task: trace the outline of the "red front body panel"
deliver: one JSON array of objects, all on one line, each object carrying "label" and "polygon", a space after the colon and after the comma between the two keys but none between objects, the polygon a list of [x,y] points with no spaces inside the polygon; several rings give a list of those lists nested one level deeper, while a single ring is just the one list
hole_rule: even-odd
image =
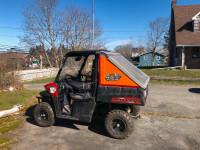
[{"label": "red front body panel", "polygon": [[49,91],[50,94],[51,92],[52,97],[57,97],[58,95],[57,88],[58,90],[57,86],[58,85],[54,83],[50,83],[45,85],[44,86],[47,91]]}]

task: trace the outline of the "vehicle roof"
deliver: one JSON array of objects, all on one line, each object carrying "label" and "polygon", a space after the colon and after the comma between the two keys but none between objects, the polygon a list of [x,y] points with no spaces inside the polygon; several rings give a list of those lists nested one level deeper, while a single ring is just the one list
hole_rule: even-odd
[{"label": "vehicle roof", "polygon": [[85,55],[98,54],[102,52],[111,52],[107,50],[82,50],[80,51],[73,51],[69,52],[64,56],[68,56],[79,55]]}]

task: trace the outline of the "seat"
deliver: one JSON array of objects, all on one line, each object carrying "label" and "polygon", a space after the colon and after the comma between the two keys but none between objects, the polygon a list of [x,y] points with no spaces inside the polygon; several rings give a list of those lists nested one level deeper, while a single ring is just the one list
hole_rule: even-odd
[{"label": "seat", "polygon": [[91,82],[83,82],[75,81],[71,80],[73,81],[68,81],[67,84],[68,84],[73,88],[74,92],[81,92],[81,93],[85,92],[90,91],[93,83]]},{"label": "seat", "polygon": [[87,93],[69,93],[70,96],[73,100],[77,102],[80,102],[83,101],[81,102],[85,101],[89,101],[92,97],[90,92],[85,92]]}]

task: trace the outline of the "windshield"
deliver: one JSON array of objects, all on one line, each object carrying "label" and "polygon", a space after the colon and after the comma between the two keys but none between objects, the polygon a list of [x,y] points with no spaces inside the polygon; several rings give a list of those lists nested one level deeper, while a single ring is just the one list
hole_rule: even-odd
[{"label": "windshield", "polygon": [[92,73],[93,59],[94,61],[95,57],[94,55],[91,55],[87,56],[75,56],[67,57],[65,63],[62,65],[60,74],[58,75],[57,79],[60,81],[64,80],[62,79],[70,78],[74,80],[83,81],[87,76],[87,81],[90,80]]},{"label": "windshield", "polygon": [[84,56],[76,56],[74,57],[67,57],[67,58],[64,64],[63,65],[62,70],[59,75],[58,80],[60,81],[66,78],[67,75],[69,75],[73,77],[79,76],[78,75],[80,70],[84,62],[85,58]]}]

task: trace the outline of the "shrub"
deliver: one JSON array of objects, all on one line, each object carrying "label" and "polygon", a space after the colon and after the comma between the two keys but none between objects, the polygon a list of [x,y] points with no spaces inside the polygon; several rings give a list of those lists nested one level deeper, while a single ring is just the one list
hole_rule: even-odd
[{"label": "shrub", "polygon": [[0,87],[1,91],[3,89],[8,89],[10,87],[14,87],[16,89],[21,90],[23,88],[23,84],[20,80],[18,76],[15,76],[14,72],[13,72],[9,69],[3,66],[0,66]]}]

